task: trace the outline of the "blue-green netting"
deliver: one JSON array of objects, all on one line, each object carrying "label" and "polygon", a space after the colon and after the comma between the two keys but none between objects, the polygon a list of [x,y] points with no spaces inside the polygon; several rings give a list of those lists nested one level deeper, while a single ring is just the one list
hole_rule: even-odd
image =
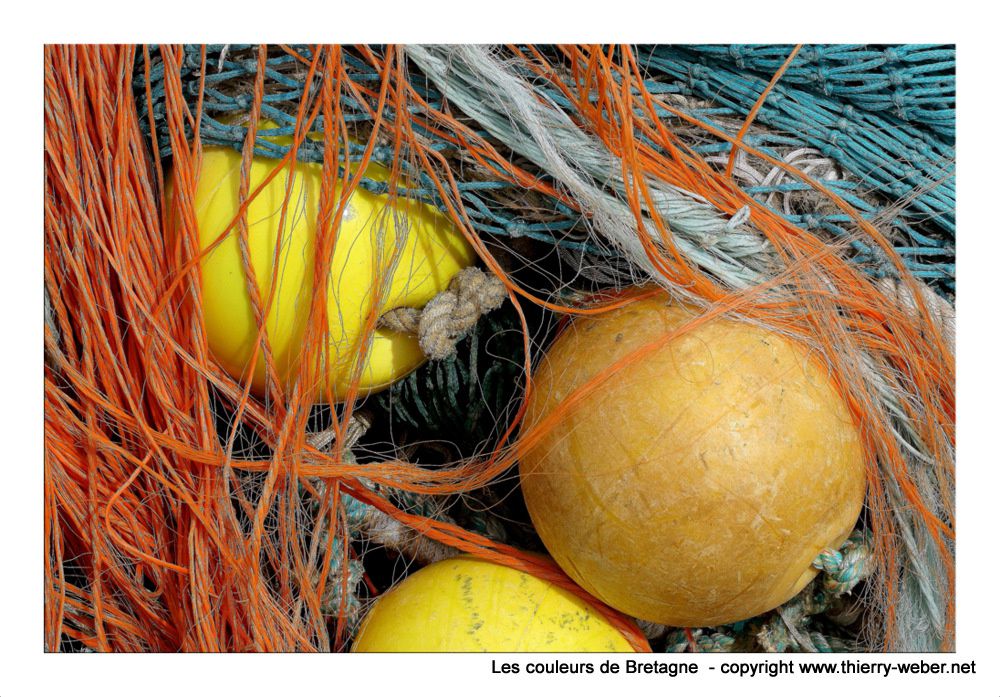
[{"label": "blue-green netting", "polygon": [[[910,270],[947,296],[955,290],[954,47],[937,45],[854,46],[804,46],[761,109],[756,120],[770,129],[746,137],[753,146],[777,156],[777,148],[811,146],[836,162],[856,180],[831,183],[843,197],[868,218],[884,217],[887,205],[899,237],[893,244]],[[792,47],[771,45],[679,46],[635,46],[635,54],[652,91],[701,98],[713,106],[690,111],[703,120],[744,117]],[[509,204],[504,181],[459,180],[459,191],[477,232],[486,238],[524,237],[590,254],[609,254],[588,244],[580,215],[551,199],[546,220],[530,219]],[[256,56],[240,50],[251,47],[208,45],[202,142],[242,149],[246,129],[220,120],[228,114],[245,112],[253,101],[249,91],[232,90],[233,81],[253,79],[257,69]],[[272,87],[264,95],[262,116],[280,125],[264,135],[291,135],[304,80],[293,71],[295,57],[274,51],[265,68]],[[152,105],[147,104],[143,57],[139,56],[134,89],[145,128],[155,123],[163,156],[171,155],[165,128],[163,66],[155,49],[151,51]],[[847,236],[850,220],[839,211],[815,210],[783,215],[797,225]],[[182,81],[192,109],[196,106],[202,46],[187,46],[182,67]],[[400,192],[444,207],[425,174],[410,171],[412,186]],[[892,272],[864,242],[855,242],[855,260],[874,276]],[[346,54],[353,81],[376,85],[379,78],[364,61]],[[341,104],[348,121],[361,122],[370,118],[362,106],[346,95]],[[430,105],[440,105],[440,95],[413,70],[410,77]],[[789,182],[749,189],[754,196],[803,189],[804,185]],[[305,142],[297,154],[302,161],[322,161],[322,144]],[[289,149],[258,138],[257,154],[282,157]],[[704,154],[729,153],[729,143],[708,141],[695,147]],[[376,147],[373,159],[386,164],[391,158],[391,149]],[[361,186],[383,193],[385,184],[367,179]],[[871,192],[880,193],[881,206],[861,196]],[[570,105],[553,91],[548,97],[570,110]],[[450,146],[425,134],[442,151]],[[297,46],[296,51],[308,57],[309,47]]]},{"label": "blue-green netting", "polygon": [[[862,45],[805,45],[781,78],[782,83],[799,86],[810,93],[833,98],[870,112],[880,112],[921,129],[928,129],[940,135],[946,143],[953,143],[955,132],[955,51],[953,46],[914,44],[882,46]],[[731,70],[769,78],[779,69],[793,48],[788,45],[735,45],[695,45],[684,47],[707,62],[730,66]]]}]

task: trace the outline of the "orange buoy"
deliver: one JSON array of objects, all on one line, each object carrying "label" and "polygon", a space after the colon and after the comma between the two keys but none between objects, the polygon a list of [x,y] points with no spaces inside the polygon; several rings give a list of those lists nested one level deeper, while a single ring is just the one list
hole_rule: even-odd
[{"label": "orange buoy", "polygon": [[[520,454],[521,485],[531,518],[551,555],[577,583],[611,606],[632,616],[674,626],[709,626],[746,619],[776,607],[798,593],[817,573],[811,563],[823,548],[839,546],[853,529],[862,507],[865,490],[865,463],[859,434],[824,365],[800,345],[757,326],[718,317],[673,340],[616,373],[558,418],[536,444]],[[658,295],[599,316],[577,319],[554,343],[535,375],[535,392],[525,415],[525,428],[537,427],[576,389],[626,355],[665,336],[696,316],[694,311]]]}]

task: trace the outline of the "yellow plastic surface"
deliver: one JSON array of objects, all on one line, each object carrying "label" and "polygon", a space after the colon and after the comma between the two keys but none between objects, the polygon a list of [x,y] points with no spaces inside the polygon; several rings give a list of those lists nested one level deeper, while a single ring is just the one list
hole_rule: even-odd
[{"label": "yellow plastic surface", "polygon": [[[366,318],[372,310],[376,288],[384,288],[375,316],[395,307],[421,307],[446,287],[456,273],[474,262],[475,254],[462,235],[442,214],[424,203],[399,198],[391,210],[385,197],[359,188],[351,195],[336,240],[326,293],[329,331],[328,357],[323,369],[329,391],[320,399],[334,401],[344,398],[362,346]],[[286,385],[298,368],[309,308],[314,292],[314,267],[322,169],[320,164],[299,162],[296,169],[283,229],[278,230],[289,177],[285,167],[248,206],[249,255],[265,304],[272,289],[272,272],[277,268],[275,291],[266,319],[266,330],[281,381]],[[203,306],[210,349],[227,372],[241,380],[250,372],[254,393],[261,394],[265,384],[265,363],[261,354],[252,369],[249,363],[258,334],[243,268],[236,228],[202,260]],[[241,154],[227,148],[206,147],[195,202],[202,249],[214,243],[238,213]],[[415,337],[377,328],[361,373],[360,395],[387,387],[419,366],[425,360]],[[254,191],[280,162],[255,156],[250,170],[250,192]],[[373,163],[365,171],[366,178],[387,182],[390,172]]]},{"label": "yellow plastic surface", "polygon": [[363,622],[352,650],[358,652],[631,652],[632,648],[623,635],[588,605],[572,594],[547,582],[517,570],[465,556],[433,563],[413,574],[379,598]]}]

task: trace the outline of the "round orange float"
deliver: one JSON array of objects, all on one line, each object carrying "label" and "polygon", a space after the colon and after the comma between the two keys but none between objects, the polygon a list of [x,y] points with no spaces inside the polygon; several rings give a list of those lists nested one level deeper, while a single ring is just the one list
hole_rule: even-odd
[{"label": "round orange float", "polygon": [[576,582],[612,607],[636,617],[675,626],[710,626],[748,618],[778,606],[798,593],[817,572],[811,564],[821,549],[840,546],[852,530],[862,507],[865,490],[865,463],[859,434],[824,365],[801,346],[755,325],[724,318],[713,319],[617,372],[575,406],[542,423],[575,390],[625,356],[663,337],[696,316],[693,311],[659,295],[602,315],[576,320],[555,342],[538,369],[523,428],[538,428],[544,436],[520,457],[521,484],[531,518],[551,555]]}]

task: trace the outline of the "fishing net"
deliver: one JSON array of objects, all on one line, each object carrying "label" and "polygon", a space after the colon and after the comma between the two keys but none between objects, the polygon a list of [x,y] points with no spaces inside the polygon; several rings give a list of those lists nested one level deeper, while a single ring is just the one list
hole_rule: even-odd
[{"label": "fishing net", "polygon": [[[211,45],[48,47],[45,54],[46,196],[46,645],[49,650],[202,651],[346,650],[368,603],[414,568],[461,551],[522,569],[581,594],[643,650],[936,650],[952,646],[954,603],[954,47],[947,46],[368,47]],[[866,512],[847,544],[816,559],[821,573],[798,597],[764,616],[722,627],[680,629],[642,623],[642,634],[623,616],[575,586],[558,567],[531,552],[544,551],[520,501],[514,466],[519,448],[540,434],[518,432],[531,367],[566,316],[599,314],[628,301],[628,286],[653,282],[710,316],[727,311],[790,336],[824,357],[863,434],[869,463]],[[301,370],[289,389],[272,380],[262,398],[221,369],[206,345],[198,266],[200,250],[190,202],[203,149],[218,146],[294,163],[321,163],[332,185],[427,202],[460,227],[509,299],[454,337],[454,348],[379,394],[325,406],[312,386],[326,327],[319,302],[311,304]],[[319,215],[332,239],[342,212],[329,200]],[[371,161],[392,172],[387,180],[364,176]],[[246,228],[245,208],[227,234]],[[260,360],[272,361],[265,335]]]}]

